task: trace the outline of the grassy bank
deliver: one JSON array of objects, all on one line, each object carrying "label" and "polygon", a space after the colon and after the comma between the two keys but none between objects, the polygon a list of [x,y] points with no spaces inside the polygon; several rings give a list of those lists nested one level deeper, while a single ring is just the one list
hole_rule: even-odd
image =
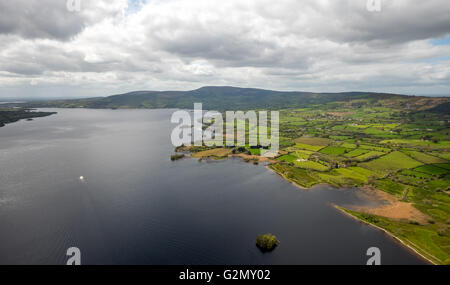
[{"label": "grassy bank", "polygon": [[437,225],[422,225],[408,221],[400,221],[392,220],[387,218],[349,210],[341,207],[335,207],[340,210],[363,222],[376,227],[386,232],[406,246],[410,247],[414,251],[433,264],[441,264],[450,265],[450,254],[448,248],[449,241],[447,236],[438,233],[439,229]]}]

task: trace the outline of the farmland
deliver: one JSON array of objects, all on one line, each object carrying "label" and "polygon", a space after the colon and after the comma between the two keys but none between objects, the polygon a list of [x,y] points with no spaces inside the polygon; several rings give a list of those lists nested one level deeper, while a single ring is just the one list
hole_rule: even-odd
[{"label": "farmland", "polygon": [[[385,100],[374,104],[370,99],[361,99],[309,106],[297,109],[281,109],[280,114],[280,155],[269,161],[268,167],[286,179],[303,188],[309,188],[318,184],[325,183],[338,187],[372,187],[390,196],[390,203],[401,203],[410,205],[421,214],[421,219],[412,217],[394,218],[389,215],[379,216],[365,212],[345,209],[348,213],[366,222],[374,224],[405,242],[433,262],[441,264],[450,262],[450,115],[424,111],[422,106],[405,111],[404,104]],[[247,146],[239,152],[247,152],[254,159],[260,154],[255,150]],[[202,156],[202,153],[195,153],[195,157]],[[220,153],[227,153],[223,148]],[[238,149],[233,148],[232,154]]]},{"label": "farmland", "polygon": [[383,176],[389,172],[398,170],[403,169],[410,169],[421,165],[423,164],[398,151],[394,151],[377,159],[374,159],[369,162],[360,164],[363,167],[377,172],[379,176]]},{"label": "farmland", "polygon": [[[405,219],[395,219],[388,216],[378,216],[367,213],[347,210],[349,214],[384,229],[415,249],[432,262],[442,264],[450,262],[450,194],[450,172],[449,161],[450,157],[449,114],[436,114],[419,111],[406,112],[392,107],[362,105],[352,109],[354,112],[346,112],[346,108],[335,104],[327,107],[320,106],[297,110],[281,111],[280,136],[286,141],[291,141],[283,150],[288,153],[278,158],[278,163],[272,163],[269,167],[287,179],[303,187],[310,187],[316,184],[325,183],[338,187],[353,186],[369,186],[380,190],[391,196],[394,201],[409,203],[427,217],[425,221]],[[353,105],[350,101],[343,106]]]},{"label": "farmland", "polygon": [[[379,93],[356,92],[342,93],[302,93],[228,87],[206,87],[195,90],[174,92],[145,91],[100,98],[31,102],[19,106],[24,107],[105,108],[121,109],[138,108],[192,108],[194,102],[203,102],[204,109],[221,111],[232,110],[279,110],[279,153],[273,158],[262,157],[264,147],[244,145],[234,146],[219,145],[215,147],[201,146],[178,146],[175,151],[181,153],[170,156],[174,163],[188,154],[200,161],[204,159],[218,160],[235,156],[255,165],[263,163],[279,175],[300,187],[307,188],[324,183],[337,187],[357,187],[363,192],[368,189],[388,204],[376,208],[376,212],[363,208],[343,210],[354,217],[382,228],[415,249],[432,262],[439,264],[450,264],[450,129],[449,98],[418,97]],[[8,112],[5,122],[12,122],[22,118]],[[267,132],[272,133],[272,125]],[[250,136],[248,128],[245,133]]]}]

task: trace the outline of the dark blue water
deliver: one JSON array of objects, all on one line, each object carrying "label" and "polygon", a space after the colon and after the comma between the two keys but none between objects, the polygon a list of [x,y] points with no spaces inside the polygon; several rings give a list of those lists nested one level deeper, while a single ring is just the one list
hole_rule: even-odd
[{"label": "dark blue water", "polygon": [[[238,158],[216,162],[199,162],[193,158],[172,162],[169,158],[173,151],[169,135],[174,125],[170,124],[171,110],[58,110],[58,115],[27,121],[22,121],[0,128],[0,264],[66,264],[66,249],[76,245],[81,251],[83,264],[366,264],[366,249],[375,245],[381,249],[383,264],[422,264],[422,260],[381,232],[343,215],[330,206],[330,202],[343,205],[362,201],[355,189],[335,189],[321,185],[309,191],[300,190],[263,166],[243,163]],[[269,232],[275,234],[282,243],[274,252],[262,254],[255,246],[256,235]]]}]

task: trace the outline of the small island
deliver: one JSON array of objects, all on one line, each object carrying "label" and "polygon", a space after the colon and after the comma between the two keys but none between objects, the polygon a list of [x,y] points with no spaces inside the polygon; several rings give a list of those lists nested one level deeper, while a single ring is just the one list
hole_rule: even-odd
[{"label": "small island", "polygon": [[280,243],[280,241],[273,235],[269,233],[268,234],[260,235],[257,237],[256,242],[256,246],[263,252],[268,252],[274,250]]},{"label": "small island", "polygon": [[175,155],[171,155],[170,159],[173,161],[179,160],[185,157],[185,155],[183,154],[173,154]]}]

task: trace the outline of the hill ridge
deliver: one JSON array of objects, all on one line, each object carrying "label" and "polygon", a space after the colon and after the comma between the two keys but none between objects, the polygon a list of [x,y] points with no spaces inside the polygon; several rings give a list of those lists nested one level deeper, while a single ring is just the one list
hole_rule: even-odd
[{"label": "hill ridge", "polygon": [[442,103],[450,102],[450,98],[430,97],[425,97],[377,92],[363,92],[357,91],[333,93],[323,93],[299,91],[279,91],[264,89],[227,86],[204,86],[197,89],[185,91],[147,91],[143,90],[117,94],[105,97],[97,97],[93,98],[28,102],[22,105],[26,107],[52,107],[75,108],[107,108],[111,109],[124,108],[178,108],[183,109],[192,108],[195,102],[203,103],[204,109],[228,110],[273,109],[301,108],[311,105],[334,103],[344,104],[354,100],[364,100],[369,104],[389,104],[384,101],[391,101],[389,106],[396,105],[400,108],[415,109],[433,108]]}]

